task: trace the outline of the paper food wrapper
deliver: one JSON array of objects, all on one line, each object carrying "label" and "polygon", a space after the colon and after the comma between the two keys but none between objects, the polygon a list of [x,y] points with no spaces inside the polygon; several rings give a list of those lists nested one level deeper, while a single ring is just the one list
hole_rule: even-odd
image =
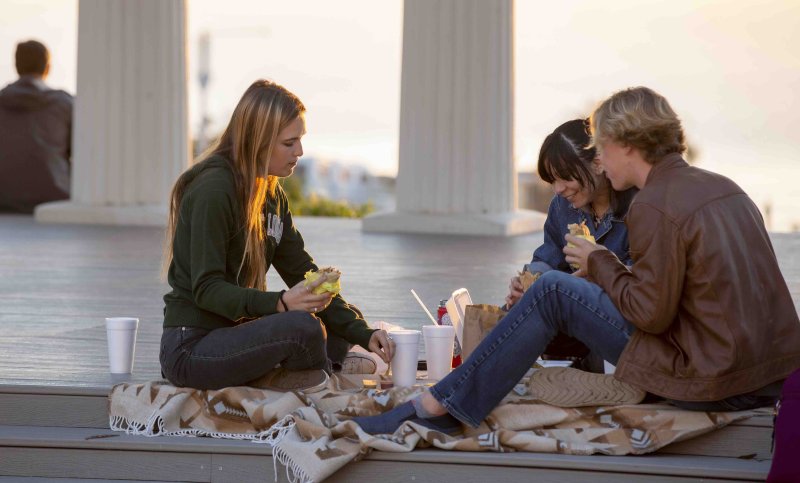
[{"label": "paper food wrapper", "polygon": [[[594,244],[596,244],[596,240],[591,234],[588,228],[585,223],[586,222],[582,220],[580,224],[568,224],[568,229],[570,235],[585,239],[589,241]],[[581,267],[577,264],[569,264],[574,270],[578,270]],[[568,243],[567,246],[570,247],[574,247],[573,243]]]},{"label": "paper food wrapper", "polygon": [[337,295],[341,289],[340,279],[341,273],[338,269],[331,267],[325,267],[316,272],[312,271],[305,272],[305,277],[304,286],[308,286],[312,283],[316,281],[321,277],[325,277],[325,281],[316,287],[313,291],[313,293],[318,295],[327,292]]},{"label": "paper food wrapper", "polygon": [[520,272],[519,276],[523,290],[525,293],[534,283],[541,275],[541,272],[537,272],[533,274],[527,271]]}]

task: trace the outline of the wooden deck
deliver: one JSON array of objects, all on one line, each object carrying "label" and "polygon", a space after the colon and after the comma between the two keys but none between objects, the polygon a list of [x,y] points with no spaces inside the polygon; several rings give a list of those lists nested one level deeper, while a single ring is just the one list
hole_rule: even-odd
[{"label": "wooden deck", "polygon": [[[108,373],[103,318],[111,315],[140,317],[133,381],[159,379],[158,355],[163,295],[168,288],[157,278],[163,230],[158,228],[40,225],[27,216],[0,215],[0,470],[0,481],[83,481],[90,479],[153,481],[262,481],[273,478],[268,448],[256,444],[200,438],[142,438],[110,433],[106,413],[106,394],[115,382]],[[343,296],[361,308],[369,321],[382,320],[408,327],[423,325],[425,318],[408,291],[413,287],[430,308],[458,287],[467,287],[477,302],[501,302],[509,277],[529,260],[532,249],[541,242],[541,234],[504,238],[365,234],[355,220],[303,218],[296,221],[319,265],[333,264],[343,269]],[[502,474],[507,481],[677,481],[763,481],[769,466],[770,417],[764,415],[695,440],[677,444],[656,455],[641,457],[584,457],[532,454],[459,454],[423,449],[404,455],[375,453],[364,461],[347,467],[329,481],[373,480],[380,474],[383,481],[484,481]],[[800,299],[800,235],[775,234],[772,239],[797,306]],[[283,285],[273,273],[267,280],[272,289]]]}]

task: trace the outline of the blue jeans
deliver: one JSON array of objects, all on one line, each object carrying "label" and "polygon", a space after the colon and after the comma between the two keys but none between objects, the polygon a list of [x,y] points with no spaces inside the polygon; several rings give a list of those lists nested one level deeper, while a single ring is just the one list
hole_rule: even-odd
[{"label": "blue jeans", "polygon": [[264,375],[279,365],[291,370],[316,369],[325,369],[329,371],[344,359],[351,346],[347,341],[328,332],[320,320],[307,312],[291,311],[263,317],[231,327],[209,330],[192,327],[166,327],[162,335],[160,357],[162,373],[171,383],[179,387],[190,387],[200,389],[219,389],[225,387],[244,385]]},{"label": "blue jeans", "polygon": [[[616,364],[628,341],[635,331],[635,327],[622,316],[605,292],[597,285],[580,278],[558,271],[550,271],[543,274],[478,346],[466,361],[429,390],[432,394],[454,417],[475,428],[520,380],[556,335],[561,332],[582,341],[590,350],[612,364]],[[754,408],[770,404],[765,398],[739,394],[721,401],[705,402],[668,401],[684,409],[708,411],[728,411]]]},{"label": "blue jeans", "polygon": [[636,328],[623,318],[610,299],[598,285],[559,271],[550,271],[543,274],[478,346],[464,363],[431,388],[431,393],[453,416],[475,428],[520,380],[556,335],[562,332],[579,340],[606,361],[615,364]]}]

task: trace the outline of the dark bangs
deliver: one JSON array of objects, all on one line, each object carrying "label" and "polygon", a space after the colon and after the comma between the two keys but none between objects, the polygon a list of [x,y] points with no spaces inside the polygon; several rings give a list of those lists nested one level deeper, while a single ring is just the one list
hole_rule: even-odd
[{"label": "dark bangs", "polygon": [[[595,154],[594,148],[586,148],[571,141],[564,132],[556,131],[547,136],[540,150],[537,170],[541,179],[550,184],[554,183],[557,178],[567,181],[576,180],[584,187],[595,188],[594,178],[589,169]],[[579,121],[582,130],[583,123]]]},{"label": "dark bangs", "polygon": [[[588,128],[588,120],[576,119],[564,123],[546,137],[540,150],[538,161],[538,172],[541,179],[550,184],[554,183],[557,178],[566,181],[576,181],[584,188],[588,188],[593,191],[597,189],[596,177],[592,174],[591,166],[597,152],[594,147],[588,148],[591,140]],[[608,192],[611,211],[618,217],[622,217],[626,214],[631,201],[637,190],[632,188],[623,192],[618,192],[614,190],[610,182],[601,182]]]}]

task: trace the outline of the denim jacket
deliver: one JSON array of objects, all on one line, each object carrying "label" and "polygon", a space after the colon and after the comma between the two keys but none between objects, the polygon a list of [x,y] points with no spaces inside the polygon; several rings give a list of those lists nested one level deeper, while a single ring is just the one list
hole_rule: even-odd
[{"label": "denim jacket", "polygon": [[555,196],[551,201],[544,227],[544,243],[534,251],[532,261],[523,268],[532,273],[556,270],[567,272],[574,271],[566,261],[563,249],[566,243],[564,238],[568,231],[567,225],[584,221],[590,232],[595,238],[596,242],[603,245],[616,255],[618,259],[626,265],[631,266],[633,262],[630,256],[627,229],[623,221],[632,199],[639,190],[632,188],[622,193],[622,206],[618,214],[614,214],[609,210],[596,228],[590,214],[582,210],[573,208],[570,202],[559,196]]}]

